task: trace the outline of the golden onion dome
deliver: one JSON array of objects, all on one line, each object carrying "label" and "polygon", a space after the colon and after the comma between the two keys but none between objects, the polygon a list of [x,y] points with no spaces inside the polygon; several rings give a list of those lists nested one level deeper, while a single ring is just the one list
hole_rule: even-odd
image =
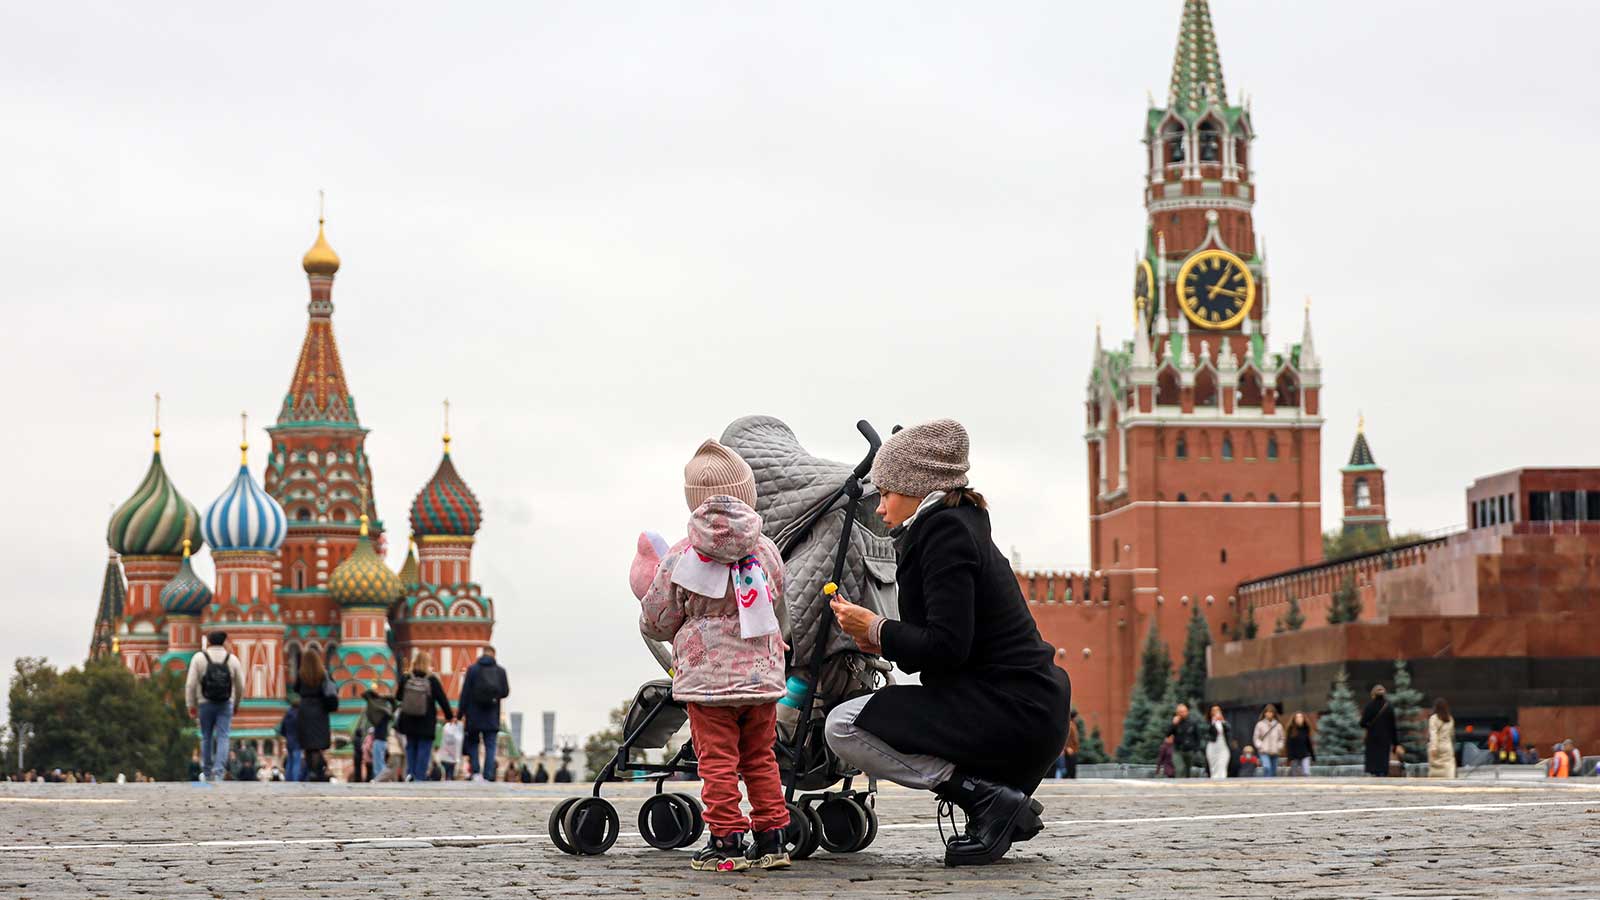
[{"label": "golden onion dome", "polygon": [[340,268],[340,259],[326,239],[323,226],[323,220],[319,218],[319,231],[315,242],[303,257],[303,269],[309,275],[333,276]]},{"label": "golden onion dome", "polygon": [[342,607],[366,607],[387,608],[401,595],[403,588],[401,581],[384,563],[374,550],[369,539],[367,517],[363,514],[358,542],[352,554],[337,566],[328,577],[327,587],[334,601]]}]

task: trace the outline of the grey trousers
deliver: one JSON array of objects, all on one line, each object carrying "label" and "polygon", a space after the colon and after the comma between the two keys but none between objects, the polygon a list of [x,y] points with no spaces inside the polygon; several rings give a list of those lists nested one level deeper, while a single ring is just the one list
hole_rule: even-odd
[{"label": "grey trousers", "polygon": [[872,696],[866,695],[840,704],[830,711],[825,722],[825,734],[828,745],[839,758],[870,776],[884,779],[914,789],[931,790],[951,780],[956,769],[953,763],[931,755],[906,753],[896,750],[879,738],[856,725],[856,718]]}]

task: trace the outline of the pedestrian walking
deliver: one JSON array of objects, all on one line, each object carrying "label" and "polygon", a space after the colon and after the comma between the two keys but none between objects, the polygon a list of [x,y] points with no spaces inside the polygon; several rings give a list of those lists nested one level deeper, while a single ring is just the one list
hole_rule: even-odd
[{"label": "pedestrian walking", "polygon": [[1313,727],[1306,713],[1297,711],[1292,717],[1285,731],[1286,739],[1285,747],[1291,775],[1309,776],[1311,763],[1315,758],[1313,734]]},{"label": "pedestrian walking", "polygon": [[283,780],[291,782],[304,781],[304,769],[299,740],[298,724],[299,718],[299,697],[291,696],[288,701],[289,705],[278,725],[277,732],[283,737],[285,750],[282,759]]},{"label": "pedestrian walking", "polygon": [[453,781],[456,777],[457,766],[461,760],[464,740],[464,724],[458,719],[445,723],[442,730],[438,755],[438,760],[443,772],[445,781]]},{"label": "pedestrian walking", "polygon": [[1220,706],[1212,705],[1205,728],[1206,741],[1205,752],[1210,779],[1224,779],[1228,777],[1230,760],[1234,757],[1231,747],[1231,727],[1224,717]]},{"label": "pedestrian walking", "polygon": [[1192,754],[1198,752],[1201,748],[1200,730],[1195,721],[1191,719],[1188,704],[1179,701],[1167,730],[1167,735],[1172,741],[1172,760],[1176,778],[1190,778]]},{"label": "pedestrian walking", "polygon": [[[784,834],[789,822],[774,746],[777,701],[785,694],[785,645],[776,623],[782,619],[783,560],[774,543],[761,533],[753,473],[742,457],[715,441],[707,440],[685,466],[684,494],[691,511],[687,535],[657,565],[654,577],[641,598],[640,630],[648,638],[673,642],[675,669],[673,697],[687,705],[709,834],[708,844],[693,856],[690,867],[698,871],[786,868],[791,863]],[[739,783],[742,776],[751,809],[748,818],[741,809]],[[741,585],[749,585],[754,600],[741,607]],[[746,847],[746,834],[755,832],[754,847]]]},{"label": "pedestrian walking", "polygon": [[1386,777],[1389,773],[1389,763],[1398,740],[1397,724],[1395,712],[1387,700],[1384,685],[1378,684],[1372,689],[1370,701],[1363,711],[1359,724],[1366,730],[1365,743],[1365,773],[1375,777]]},{"label": "pedestrian walking", "polygon": [[[493,646],[485,646],[480,657],[466,672],[461,691],[459,709],[465,724],[464,738],[466,754],[475,773],[474,780],[494,780],[496,746],[501,720],[501,701],[509,695],[509,684],[505,669],[497,664]],[[481,744],[483,754],[480,767],[479,748]]]},{"label": "pedestrian walking", "polygon": [[1437,698],[1434,705],[1434,710],[1428,721],[1428,747],[1427,752],[1429,777],[1454,779],[1456,770],[1455,747],[1454,736],[1455,726],[1448,703],[1444,698]]},{"label": "pedestrian walking", "polygon": [[369,758],[370,781],[378,781],[384,773],[387,766],[388,746],[393,715],[393,697],[381,693],[374,687],[369,687],[364,694],[366,705],[363,716],[366,721],[370,741]]},{"label": "pedestrian walking", "polygon": [[186,703],[190,716],[198,721],[201,739],[201,780],[222,781],[229,754],[231,720],[242,698],[244,682],[242,668],[237,658],[228,651],[225,645],[227,634],[222,631],[214,631],[207,635],[207,646],[194,654],[190,661],[185,684]]},{"label": "pedestrian walking", "polygon": [[1286,736],[1275,705],[1269,703],[1265,706],[1253,732],[1253,745],[1259,760],[1259,774],[1265,777],[1274,777],[1277,773],[1277,762],[1284,750]]},{"label": "pedestrian walking", "polygon": [[332,744],[330,715],[338,708],[337,687],[327,674],[321,653],[316,648],[309,648],[302,653],[298,682],[299,704],[298,726],[299,742],[303,757],[301,780],[325,782],[331,778],[325,754]]},{"label": "pedestrian walking", "polygon": [[403,681],[399,691],[399,715],[396,729],[406,737],[406,766],[407,780],[417,782],[428,781],[438,717],[442,714],[447,723],[456,718],[440,679],[431,672],[431,654],[424,649],[414,652],[408,676]]}]

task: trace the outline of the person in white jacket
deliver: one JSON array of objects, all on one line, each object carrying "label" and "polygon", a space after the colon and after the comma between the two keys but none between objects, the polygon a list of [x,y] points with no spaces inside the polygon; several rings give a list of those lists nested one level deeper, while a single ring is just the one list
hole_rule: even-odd
[{"label": "person in white jacket", "polygon": [[207,636],[208,647],[194,654],[190,662],[185,687],[186,704],[190,716],[197,720],[201,734],[201,780],[221,781],[229,755],[231,720],[242,698],[244,682],[242,667],[237,658],[226,649],[226,632],[214,631]]},{"label": "person in white jacket", "polygon": [[1276,708],[1271,704],[1267,704],[1254,728],[1253,735],[1253,742],[1260,760],[1259,774],[1265,777],[1275,777],[1278,758],[1284,751],[1286,737],[1283,725],[1279,719]]}]

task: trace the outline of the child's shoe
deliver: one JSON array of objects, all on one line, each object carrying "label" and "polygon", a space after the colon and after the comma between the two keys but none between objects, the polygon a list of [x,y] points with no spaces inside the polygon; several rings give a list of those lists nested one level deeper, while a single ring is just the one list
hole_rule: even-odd
[{"label": "child's shoe", "polygon": [[708,871],[727,872],[744,870],[750,867],[750,860],[746,858],[745,832],[737,832],[723,837],[711,836],[706,847],[695,854],[691,861],[691,867],[697,871]]},{"label": "child's shoe", "polygon": [[788,868],[792,863],[790,855],[786,847],[786,829],[772,829],[756,833],[754,843],[747,854],[750,867],[764,870]]}]

